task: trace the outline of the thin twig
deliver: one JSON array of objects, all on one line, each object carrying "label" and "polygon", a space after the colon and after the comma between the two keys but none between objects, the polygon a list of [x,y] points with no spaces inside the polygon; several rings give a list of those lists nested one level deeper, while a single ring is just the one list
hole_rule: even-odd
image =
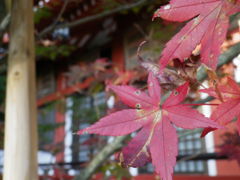
[{"label": "thin twig", "polygon": [[116,8],[112,10],[109,10],[105,11],[102,13],[90,16],[85,17],[87,18],[82,18],[72,22],[69,22],[54,26],[55,27],[50,27],[43,33],[39,34],[39,38],[40,38],[48,33],[52,32],[54,29],[58,29],[67,27],[70,28],[80,25],[90,22],[94,20],[100,19],[104,17],[109,16],[118,12],[129,10],[133,8],[138,7],[148,1],[146,0],[140,0],[136,2],[131,4],[121,6],[121,7]]},{"label": "thin twig", "polygon": [[63,13],[64,13],[69,2],[69,0],[65,0],[63,5],[57,17],[54,22],[43,30],[42,29],[42,33],[41,31],[38,36],[41,37],[45,34],[50,30],[54,29],[59,21],[62,17]]},{"label": "thin twig", "polygon": [[144,62],[144,58],[140,55],[140,51],[141,51],[143,45],[147,43],[147,41],[143,41],[143,43],[142,41],[138,47],[137,52],[137,56],[140,63]]}]

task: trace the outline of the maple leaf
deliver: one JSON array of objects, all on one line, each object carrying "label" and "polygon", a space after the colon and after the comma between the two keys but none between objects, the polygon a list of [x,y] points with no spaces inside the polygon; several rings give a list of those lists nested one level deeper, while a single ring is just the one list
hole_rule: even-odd
[{"label": "maple leaf", "polygon": [[[233,79],[229,78],[227,84],[223,86],[219,86],[218,90],[219,90],[221,94],[223,99],[223,103],[220,104],[213,112],[211,116],[211,119],[221,125],[226,125],[229,123],[236,117],[238,118],[237,123],[237,128],[240,135],[240,110],[239,112],[240,106],[240,88],[236,82]],[[213,96],[218,99],[220,99],[214,88],[210,88],[206,89],[203,89],[199,91],[206,93],[207,93],[212,96]],[[210,132],[216,130],[215,128],[207,128],[203,130],[201,137],[203,137]]]},{"label": "maple leaf", "polygon": [[153,18],[160,17],[166,20],[173,21],[182,22],[191,19],[182,29],[179,33],[178,33],[166,44],[166,48],[162,51],[162,56],[160,59],[161,68],[163,68],[167,65],[169,61],[176,58],[182,61],[187,58],[191,55],[193,50],[199,45],[201,45],[201,62],[205,64],[210,68],[215,69],[217,64],[217,59],[220,53],[220,48],[226,36],[227,31],[229,24],[229,16],[236,13],[240,11],[240,0],[171,0],[169,4],[162,7],[155,12]]},{"label": "maple leaf", "polygon": [[239,133],[235,132],[228,132],[224,134],[222,138],[223,139],[223,143],[219,146],[218,147],[220,150],[219,154],[228,156],[229,159],[233,160],[237,160],[237,161],[240,166],[240,138]]},{"label": "maple leaf", "polygon": [[82,65],[78,64],[76,65],[72,65],[69,67],[69,71],[65,73],[64,72],[64,76],[68,79],[68,86],[73,85],[79,82],[83,81],[84,78],[86,78],[92,74],[87,67],[87,66]]},{"label": "maple leaf", "polygon": [[130,82],[134,81],[137,74],[137,72],[132,70],[133,71],[129,71],[125,70],[124,71],[117,69],[115,69],[115,74],[116,72],[117,77],[113,82],[112,84],[117,85],[122,84],[120,85],[125,85],[129,83]]},{"label": "maple leaf", "polygon": [[140,129],[138,133],[121,152],[118,156],[120,161],[123,166],[127,167],[129,166],[136,167],[144,165],[152,159],[152,162],[155,167],[155,171],[161,176],[163,180],[171,180],[172,178],[173,168],[176,162],[176,158],[178,150],[177,137],[176,131],[172,124],[173,123],[179,127],[189,129],[209,127],[218,128],[220,125],[205,117],[197,111],[183,104],[180,104],[185,98],[188,92],[189,84],[187,83],[180,86],[172,92],[166,101],[162,104],[160,104],[161,100],[161,90],[157,78],[151,73],[149,73],[148,82],[148,94],[130,86],[117,86],[111,85],[110,88],[118,95],[122,102],[133,109],[126,109],[109,115],[101,119],[96,123],[89,127],[78,132],[79,135],[86,133],[92,133],[102,135],[118,136],[125,135]]}]

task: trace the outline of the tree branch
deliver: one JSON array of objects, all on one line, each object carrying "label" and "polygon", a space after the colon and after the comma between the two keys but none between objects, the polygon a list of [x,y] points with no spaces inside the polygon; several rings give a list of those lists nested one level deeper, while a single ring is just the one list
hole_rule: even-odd
[{"label": "tree branch", "polygon": [[[228,63],[230,62],[236,57],[240,54],[240,43],[237,44],[229,48],[227,51],[220,55],[219,59],[218,60],[218,64],[217,68],[219,68],[223,66],[223,65]],[[207,74],[205,70],[205,68],[201,68],[198,72],[197,75],[197,79],[198,81],[202,81],[207,78]]]},{"label": "tree branch", "polygon": [[58,25],[53,27],[51,26],[47,27],[45,31],[40,33],[38,36],[40,38],[47,34],[48,33],[52,32],[54,29],[65,28],[65,27],[72,28],[72,27],[80,25],[94,20],[100,19],[107,16],[114,14],[121,11],[125,11],[139,6],[148,1],[146,0],[140,0],[136,2],[131,4],[120,6],[122,7],[118,7],[112,10],[109,10],[105,11],[102,13],[90,16],[88,16],[85,18],[79,19],[75,21]]},{"label": "tree branch", "polygon": [[177,162],[181,162],[183,158],[185,162],[186,161],[191,161],[189,160],[193,161],[192,160],[194,161],[201,160],[208,160],[212,159],[217,160],[224,160],[229,158],[225,155],[220,155],[216,153],[196,153],[198,154],[188,155],[178,155],[177,160]]},{"label": "tree branch", "polygon": [[127,138],[129,136],[118,136],[120,137],[116,137],[112,143],[106,145],[94,158],[88,165],[81,173],[78,177],[77,175],[74,180],[87,180],[91,178],[91,177],[99,166],[110,156],[116,151],[120,149],[123,145],[123,143]]},{"label": "tree branch", "polygon": [[4,18],[1,23],[0,26],[0,36],[1,38],[3,34],[10,22],[10,16],[11,16],[9,12]]}]

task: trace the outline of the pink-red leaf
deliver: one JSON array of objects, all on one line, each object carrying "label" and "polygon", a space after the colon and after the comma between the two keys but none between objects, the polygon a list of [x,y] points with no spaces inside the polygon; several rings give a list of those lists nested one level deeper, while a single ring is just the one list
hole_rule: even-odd
[{"label": "pink-red leaf", "polygon": [[119,156],[119,160],[122,166],[125,167],[130,167],[128,166],[135,167],[140,167],[144,165],[151,160],[151,157],[149,151],[149,143],[150,129],[149,125],[140,130],[140,131],[128,144],[126,147],[125,146]]},{"label": "pink-red leaf", "polygon": [[237,120],[237,124],[236,122],[237,125],[237,129],[240,136],[240,115]]},{"label": "pink-red leaf", "polygon": [[153,136],[151,140],[150,150],[152,157],[154,157],[152,160],[153,164],[155,167],[155,171],[160,174],[162,180],[170,180],[172,179],[173,169],[174,165],[175,167],[177,152],[178,154],[178,143],[176,130],[166,118],[162,118],[162,122],[157,124],[153,134]]},{"label": "pink-red leaf", "polygon": [[228,81],[226,86],[222,86],[224,87],[220,88],[221,90],[221,92],[225,93],[225,92],[236,96],[237,98],[237,96],[240,97],[240,87],[238,85],[232,78],[228,77]]},{"label": "pink-red leaf", "polygon": [[[238,125],[240,116],[240,110],[239,112],[240,106],[240,88],[234,80],[230,78],[228,78],[228,80],[227,85],[221,86],[219,86],[219,90],[223,98],[224,102],[217,107],[212,114],[211,117],[212,120],[222,125],[226,125],[230,122],[236,117],[238,117],[237,126],[238,129]],[[214,88],[210,88],[208,89],[200,90],[203,92],[208,93],[208,94],[217,98],[220,98],[215,94],[217,94],[214,90]],[[210,132],[216,130],[207,128],[205,129],[204,129],[201,136],[203,137]]]},{"label": "pink-red leaf", "polygon": [[[236,82],[232,79],[228,77],[228,80],[226,85],[222,85],[218,86],[220,88],[218,88],[221,94],[221,95],[225,101],[230,99],[233,98],[237,98],[239,97],[240,99],[240,88]],[[216,98],[219,98],[218,94],[216,93],[215,88],[210,87],[212,88],[202,89],[201,88],[200,92],[206,93]]]},{"label": "pink-red leaf", "polygon": [[150,111],[146,112],[141,110],[131,109],[127,109],[129,110],[124,110],[113,113],[101,119],[96,123],[89,127],[79,131],[78,134],[80,135],[86,133],[93,134],[91,133],[102,135],[115,136],[119,136],[128,134],[137,130],[147,123],[153,118],[152,116],[152,112]]},{"label": "pink-red leaf", "polygon": [[207,127],[218,128],[222,128],[217,123],[204,116],[197,111],[185,105],[177,105],[179,106],[174,106],[166,108],[165,108],[167,116],[168,116],[170,121],[171,121],[178,126],[182,128],[188,129],[201,128]]},{"label": "pink-red leaf", "polygon": [[118,96],[121,100],[122,102],[129,106],[133,108],[151,108],[153,104],[153,102],[151,98],[145,93],[135,88],[128,86],[118,86],[110,85],[109,88],[113,90]]},{"label": "pink-red leaf", "polygon": [[222,125],[225,125],[229,123],[229,122],[233,120],[233,118],[240,115],[240,99],[238,98],[234,98],[236,99],[232,99],[219,105],[216,109],[212,114],[211,117],[214,121],[216,121]]},{"label": "pink-red leaf", "polygon": [[171,0],[170,3],[162,7],[156,11],[153,17],[154,18],[160,17],[166,20],[173,21],[181,22],[186,21],[200,14],[204,11],[207,12],[213,9],[219,2],[218,0],[203,0],[199,1],[193,0]]},{"label": "pink-red leaf", "polygon": [[[172,180],[173,167],[176,161],[177,149],[177,137],[176,132],[171,122],[182,127],[184,127],[192,129],[198,127],[219,127],[216,123],[211,120],[206,118],[198,113],[197,111],[180,104],[185,99],[190,84],[186,83],[176,89],[168,98],[162,106],[160,104],[161,91],[157,80],[153,73],[149,73],[148,84],[149,96],[143,92],[137,90],[129,86],[110,86],[111,89],[116,92],[122,101],[129,106],[135,108],[114,113],[103,118],[99,121],[88,128],[79,131],[79,134],[88,133],[93,133],[103,135],[113,135],[111,136],[124,135],[130,133],[142,128],[138,134],[118,155],[118,157],[123,166],[131,166],[135,167],[142,166],[151,159],[152,159],[154,165],[157,173],[160,173],[163,180]],[[136,106],[136,104],[140,104],[140,106]]]},{"label": "pink-red leaf", "polygon": [[155,78],[153,73],[151,72],[149,73],[148,82],[148,86],[149,96],[154,100],[154,104],[156,104],[158,106],[161,99],[161,89],[157,79]]},{"label": "pink-red leaf", "polygon": [[211,23],[208,28],[208,30],[204,35],[201,41],[201,62],[214,69],[217,67],[218,57],[220,55],[221,51],[221,46],[223,43],[225,39],[227,32],[229,24],[229,22],[228,18],[226,18],[223,11],[225,10],[223,9],[219,9],[217,18],[213,21]]},{"label": "pink-red leaf", "polygon": [[165,102],[164,101],[163,108],[165,108],[170,106],[174,106],[182,102],[185,98],[188,92],[189,84],[188,82],[180,86],[173,91]]},{"label": "pink-red leaf", "polygon": [[177,58],[183,61],[191,55],[193,50],[198,46],[196,45],[201,45],[201,61],[205,64],[211,68],[215,69],[217,64],[217,60],[220,53],[220,48],[225,38],[228,26],[228,19],[231,14],[235,13],[240,11],[240,1],[218,0],[171,0],[169,4],[164,6],[158,10],[157,10],[153,18],[160,17],[167,20],[174,21],[185,21],[189,19],[194,18],[189,22],[187,23],[185,27],[170,40],[167,44],[165,49],[163,50],[161,59],[160,60],[161,68],[163,68],[173,59]]},{"label": "pink-red leaf", "polygon": [[211,132],[216,130],[216,128],[205,128],[202,132],[201,134],[201,138],[205,137],[207,134]]}]

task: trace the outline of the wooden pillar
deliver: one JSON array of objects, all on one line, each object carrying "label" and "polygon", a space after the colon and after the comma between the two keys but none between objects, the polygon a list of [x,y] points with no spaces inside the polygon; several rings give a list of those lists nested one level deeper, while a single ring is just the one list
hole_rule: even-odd
[{"label": "wooden pillar", "polygon": [[125,61],[124,48],[123,37],[121,36],[118,38],[117,39],[113,44],[112,57],[113,64],[121,71],[125,70]]},{"label": "wooden pillar", "polygon": [[[65,125],[58,127],[55,131],[54,143],[58,145],[60,147],[58,148],[63,148],[59,150],[61,151],[57,153],[55,157],[56,157],[56,161],[57,163],[62,162],[64,162],[64,142],[65,132]],[[65,97],[63,97],[57,101],[56,108],[56,115],[55,117],[56,123],[64,123],[65,121],[65,112],[66,104]],[[57,78],[57,93],[62,91],[62,90],[66,88],[65,86],[66,84],[64,75],[60,73]],[[56,177],[61,177],[64,175],[64,171],[63,171],[60,169],[54,169],[54,173]]]},{"label": "wooden pillar", "polygon": [[4,180],[34,180],[38,179],[37,172],[37,132],[36,109],[35,72],[34,36],[33,11],[33,1],[25,0],[13,0],[12,3],[10,33],[10,43],[8,63],[7,88],[5,129],[4,170],[4,174],[3,176]]}]

